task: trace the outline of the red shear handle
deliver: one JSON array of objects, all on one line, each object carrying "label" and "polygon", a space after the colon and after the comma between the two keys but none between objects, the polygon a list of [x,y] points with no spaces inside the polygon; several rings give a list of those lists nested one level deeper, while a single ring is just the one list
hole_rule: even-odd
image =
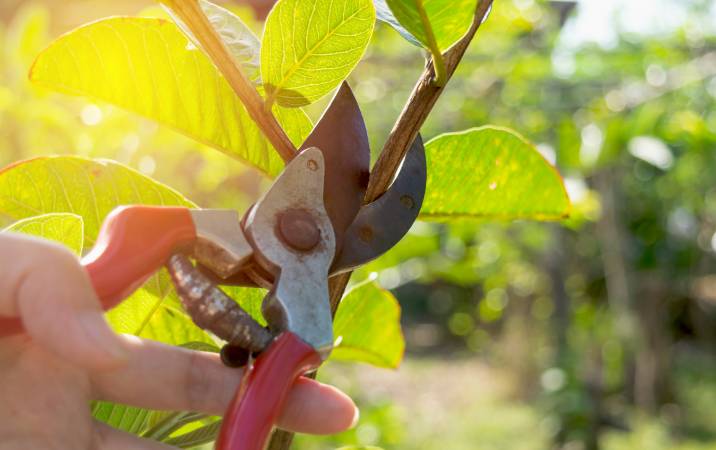
[{"label": "red shear handle", "polygon": [[267,444],[268,438],[282,410],[289,391],[298,377],[310,370],[317,368],[321,361],[319,354],[310,346],[293,333],[283,332],[271,346],[258,357],[251,371],[247,374],[247,378],[239,389],[225,417],[216,446],[216,450],[263,450]]},{"label": "red shear handle", "polygon": [[[189,208],[179,207],[125,206],[113,210],[104,221],[94,248],[82,260],[82,265],[86,268],[94,288],[105,309],[110,309],[131,293],[164,264],[174,250],[193,241],[197,235]],[[16,334],[24,331],[21,322],[18,318],[0,317],[0,337]]]},{"label": "red shear handle", "polygon": [[127,206],[115,209],[106,217],[95,246],[82,260],[91,280],[95,290],[105,309],[112,308],[141,285],[164,264],[177,248],[191,243],[197,235],[190,210],[182,207]]}]

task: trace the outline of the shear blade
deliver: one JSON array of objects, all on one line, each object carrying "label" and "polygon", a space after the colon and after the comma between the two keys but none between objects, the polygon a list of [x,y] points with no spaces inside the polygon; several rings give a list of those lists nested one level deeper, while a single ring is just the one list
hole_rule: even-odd
[{"label": "shear blade", "polygon": [[361,111],[350,87],[344,81],[326,111],[300,149],[315,147],[321,149],[325,162],[324,203],[335,232],[337,252],[341,247],[346,230],[354,220],[362,204],[368,180],[370,159],[370,150],[367,132]]},{"label": "shear blade", "polygon": [[409,230],[417,218],[424,198],[427,173],[425,154],[422,138],[418,135],[406,155],[399,173],[387,192],[373,202],[362,207],[351,225],[346,232],[342,249],[335,259],[331,271],[331,275],[351,270],[382,255],[400,241]]}]

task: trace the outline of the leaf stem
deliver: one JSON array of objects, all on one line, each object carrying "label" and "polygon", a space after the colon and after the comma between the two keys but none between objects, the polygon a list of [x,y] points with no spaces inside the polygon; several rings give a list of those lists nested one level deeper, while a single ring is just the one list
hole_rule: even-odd
[{"label": "leaf stem", "polygon": [[272,113],[270,108],[264,107],[264,101],[248,79],[243,73],[239,65],[229,51],[224,43],[203,12],[197,0],[158,0],[173,11],[186,25],[192,32],[210,58],[222,74],[246,108],[249,114],[285,162],[289,162],[298,151]]},{"label": "leaf stem", "polygon": [[447,82],[448,77],[446,72],[445,61],[439,47],[431,24],[424,6],[423,0],[415,0],[416,7],[419,13],[422,24],[426,32],[428,42],[429,50],[432,56],[433,64],[435,68],[435,76],[434,81],[436,86],[440,87],[444,87]]}]

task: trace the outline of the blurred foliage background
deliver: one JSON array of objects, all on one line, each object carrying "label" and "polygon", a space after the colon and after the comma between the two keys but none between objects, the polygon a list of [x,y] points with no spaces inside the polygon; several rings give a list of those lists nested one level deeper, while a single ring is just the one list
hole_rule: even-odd
[{"label": "blurred foliage background", "polygon": [[[567,223],[462,223],[449,225],[419,223],[399,246],[355,275],[355,282],[377,273],[378,281],[401,301],[408,355],[398,372],[332,363],[320,372],[321,378],[351,392],[363,410],[357,429],[329,439],[299,436],[295,449],[320,450],[350,445],[374,445],[389,449],[566,449],[716,449],[716,170],[716,6],[708,0],[636,0],[584,1],[499,0],[423,130],[424,137],[490,123],[512,127],[531,139],[564,176],[575,208]],[[28,84],[26,75],[35,57],[51,39],[86,21],[109,15],[136,14],[154,4],[149,0],[115,2],[97,0],[47,1],[3,0],[0,4],[0,164],[47,154],[74,154],[115,159],[174,187],[202,206],[245,209],[267,185],[260,176],[237,162],[145,120],[106,105],[49,93]],[[367,55],[352,77],[375,148],[379,150],[424,64],[424,55],[380,23]],[[252,9],[238,1],[222,3],[235,9],[260,32],[261,26]],[[325,102],[311,108],[315,120]]]}]

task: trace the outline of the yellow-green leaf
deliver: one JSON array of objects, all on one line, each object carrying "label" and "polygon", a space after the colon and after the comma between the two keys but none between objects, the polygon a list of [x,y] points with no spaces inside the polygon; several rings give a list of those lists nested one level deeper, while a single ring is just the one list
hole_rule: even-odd
[{"label": "yellow-green leaf", "polygon": [[[397,21],[416,39],[426,48],[432,49],[434,42],[440,52],[444,52],[459,40],[468,30],[473,20],[478,0],[385,0]],[[406,33],[398,27],[394,27],[403,35],[407,37]],[[394,21],[386,20],[389,24],[393,25]]]},{"label": "yellow-green leaf", "polygon": [[334,323],[334,334],[337,344],[332,353],[331,358],[341,360],[365,362],[379,367],[398,368],[404,353],[405,344],[400,325],[400,305],[392,294],[373,283],[365,283],[351,290],[342,301],[336,315]]},{"label": "yellow-green leaf", "polygon": [[499,127],[487,126],[461,132],[441,135],[426,144],[428,171],[426,194],[421,213],[423,219],[474,217],[493,219],[521,219],[556,220],[569,216],[570,204],[562,178],[554,167],[537,151],[535,147],[514,131]]},{"label": "yellow-green leaf", "polygon": [[376,11],[377,19],[388,24],[393,28],[410,43],[419,47],[424,46],[415,37],[400,24],[392,12],[386,1],[387,0],[373,0]]},{"label": "yellow-green leaf", "polygon": [[[199,0],[200,7],[212,26],[246,74],[252,80],[259,78],[260,50],[260,41],[236,14],[220,6],[205,0]],[[198,47],[202,47],[191,31],[170,8],[165,7],[166,10],[184,33]]]},{"label": "yellow-green leaf", "polygon": [[[275,175],[282,169],[283,163],[251,118],[224,78],[206,56],[190,42],[174,23],[161,19],[120,17],[101,20],[79,28],[59,38],[40,54],[31,70],[30,77],[33,82],[68,94],[81,95],[109,102],[159,122],[250,164],[269,175]],[[273,110],[289,137],[296,145],[300,145],[312,129],[311,122],[301,109],[283,109],[277,107]]]},{"label": "yellow-green leaf", "polygon": [[[22,219],[40,214],[69,213],[82,218],[85,248],[89,249],[96,240],[101,224],[108,213],[118,206],[134,204],[155,205],[194,206],[191,202],[172,189],[136,171],[115,162],[103,160],[94,160],[71,156],[37,158],[14,164],[0,171],[0,213],[15,219]],[[148,280],[142,288],[108,314],[108,319],[117,331],[134,334],[177,345],[190,341],[212,341],[209,337],[192,323],[183,313],[165,272],[161,272]]]},{"label": "yellow-green leaf", "polygon": [[37,158],[14,164],[0,171],[0,212],[14,219],[20,219],[50,213],[72,213],[82,217],[84,225],[85,245],[89,249],[96,239],[102,222],[107,214],[117,206],[132,204],[193,206],[193,203],[172,189],[130,168],[109,160],[94,160],[71,156]]},{"label": "yellow-green leaf", "polygon": [[200,342],[215,345],[215,341],[193,323],[190,317],[184,312],[174,291],[170,290],[168,281],[163,273],[153,277],[147,283],[167,282],[158,295],[157,288],[146,285],[107,313],[107,318],[112,327],[116,332],[130,334],[174,345],[180,345],[189,342]]},{"label": "yellow-green leaf", "polygon": [[75,214],[67,213],[50,213],[24,219],[17,221],[3,231],[23,233],[61,243],[78,255],[82,254],[84,233],[82,217]]},{"label": "yellow-green leaf", "polygon": [[261,57],[261,72],[268,101],[291,107],[307,105],[321,98],[341,83],[359,62],[370,40],[375,22],[375,10],[371,0],[279,0],[268,16],[262,40]]}]

